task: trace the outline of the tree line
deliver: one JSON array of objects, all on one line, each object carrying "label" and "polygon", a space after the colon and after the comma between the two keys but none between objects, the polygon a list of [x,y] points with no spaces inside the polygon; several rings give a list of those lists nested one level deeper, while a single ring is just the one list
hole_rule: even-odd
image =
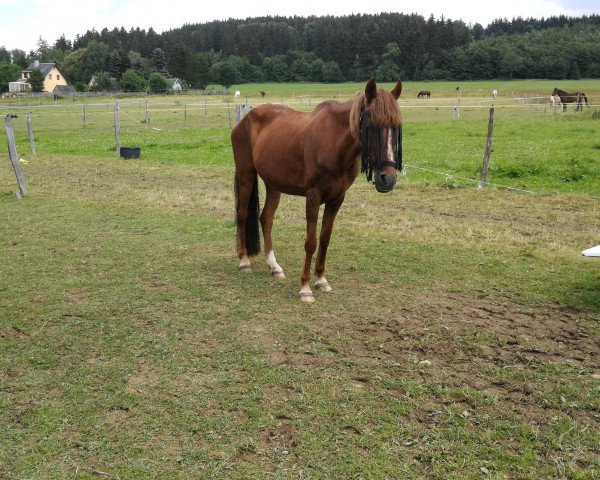
[{"label": "tree line", "polygon": [[34,60],[56,63],[69,82],[83,90],[94,75],[108,90],[111,78],[116,78],[123,90],[140,90],[160,87],[165,77],[177,77],[190,88],[201,89],[212,83],[228,86],[251,82],[324,82],[363,81],[375,72],[381,81],[406,80],[463,80],[530,78],[571,79],[600,77],[600,16],[532,18],[498,19],[487,26],[466,24],[462,21],[397,13],[383,13],[374,15],[359,15],[314,17],[263,17],[190,24],[159,34],[152,30],[134,29],[90,30],[71,41],[62,36],[51,45],[40,36],[36,51],[8,50],[0,46],[0,90],[5,91],[10,80],[18,78],[20,71]]}]

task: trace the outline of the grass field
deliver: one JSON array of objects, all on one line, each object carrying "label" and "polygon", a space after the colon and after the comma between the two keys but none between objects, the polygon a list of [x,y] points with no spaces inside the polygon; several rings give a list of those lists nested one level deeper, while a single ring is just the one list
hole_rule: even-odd
[{"label": "grass field", "polygon": [[[228,142],[230,109],[223,99],[213,99],[205,116],[203,100],[180,98],[177,103],[155,98],[151,125],[144,125],[145,100],[122,98],[122,143],[142,146],[141,160],[115,159],[110,105],[88,106],[87,128],[81,127],[81,104],[32,108],[38,155],[30,156],[21,110],[14,126],[30,195],[19,202],[11,196],[17,185],[6,154],[0,156],[0,416],[0,479],[106,478],[299,479],[546,479],[595,479],[600,475],[600,263],[579,253],[600,241],[600,122],[589,108],[583,114],[551,112],[545,105],[498,100],[490,182],[533,191],[527,194],[501,188],[475,189],[487,130],[488,100],[462,104],[460,121],[452,119],[452,95],[428,101],[403,100],[406,175],[392,194],[380,195],[360,177],[350,189],[337,221],[328,258],[328,278],[335,290],[308,306],[297,300],[305,230],[303,199],[284,197],[275,219],[275,248],[288,279],[276,282],[258,257],[252,275],[238,273],[234,235],[231,149]],[[277,86],[286,102],[293,103],[290,88],[305,89],[299,108],[309,108],[321,87]]]}]

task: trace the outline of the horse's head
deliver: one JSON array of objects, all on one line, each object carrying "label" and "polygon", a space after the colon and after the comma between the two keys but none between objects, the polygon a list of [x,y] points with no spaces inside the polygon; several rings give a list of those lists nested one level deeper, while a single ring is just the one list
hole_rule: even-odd
[{"label": "horse's head", "polygon": [[402,84],[399,80],[391,93],[377,88],[375,76],[366,84],[365,93],[355,101],[351,121],[358,122],[358,139],[361,152],[362,165],[361,172],[365,172],[368,181],[373,181],[378,192],[385,193],[391,191],[397,180],[396,170],[402,169],[402,141],[401,134],[402,118],[397,102],[402,90]]},{"label": "horse's head", "polygon": [[554,96],[558,94],[559,90],[558,88],[554,88],[553,93],[552,91],[552,96]]}]

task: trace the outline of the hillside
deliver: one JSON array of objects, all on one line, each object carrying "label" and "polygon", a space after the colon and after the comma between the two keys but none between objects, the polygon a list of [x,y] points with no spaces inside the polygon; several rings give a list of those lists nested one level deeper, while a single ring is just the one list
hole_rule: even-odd
[{"label": "hillside", "polygon": [[479,24],[467,25],[463,21],[397,13],[381,13],[374,15],[355,15],[336,17],[264,17],[191,24],[159,34],[152,29],[88,31],[71,41],[61,37],[51,46],[40,38],[39,51],[28,54],[19,50],[8,52],[0,46],[0,63],[13,63],[24,66],[34,59],[57,62],[72,83],[87,83],[92,75],[103,71],[118,79],[129,69],[146,81],[152,72],[180,78],[193,88],[204,88],[209,82],[227,85],[251,82],[284,82],[307,81],[322,82],[361,81],[375,72],[381,80],[390,81],[400,77],[407,80],[456,80],[532,78],[572,79],[600,77],[600,16],[580,17],[551,17],[547,19],[498,19],[486,27]]}]

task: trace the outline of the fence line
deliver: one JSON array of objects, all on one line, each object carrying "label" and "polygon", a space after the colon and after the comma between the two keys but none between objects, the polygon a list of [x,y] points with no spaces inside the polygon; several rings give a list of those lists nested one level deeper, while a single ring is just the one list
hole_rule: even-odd
[{"label": "fence line", "polygon": [[[197,119],[202,119],[208,115],[207,109],[216,110],[222,114],[226,112],[225,116],[221,115],[222,126],[226,125],[229,119],[229,125],[233,126],[232,109],[235,105],[236,124],[240,119],[243,110],[244,114],[249,107],[247,101],[238,103],[228,102],[200,103],[192,102],[184,104],[179,103],[157,102],[153,104],[146,101],[145,105],[141,102],[80,104],[76,105],[61,105],[66,111],[49,113],[44,111],[42,116],[60,117],[69,116],[75,118],[75,122],[83,120],[83,127],[86,128],[86,115],[90,118],[101,116],[107,119],[101,119],[100,128],[109,127],[108,115],[115,115],[115,120],[120,128],[120,118],[116,117],[119,112],[139,126],[144,125],[144,121],[136,118],[137,114],[142,117],[145,113],[146,126],[149,127],[149,112],[160,113],[172,113],[183,115],[180,121],[173,122],[172,118],[163,121],[169,125],[183,126],[188,127],[189,114],[195,112]],[[452,173],[435,171],[418,165],[405,163],[404,175],[406,175],[406,168],[442,176],[448,179],[455,179],[483,186],[489,186],[529,194],[545,194],[543,193],[490,182],[483,178],[479,180],[460,176]],[[457,105],[433,105],[426,100],[419,105],[404,103],[400,105],[408,109],[419,108],[455,109]],[[547,107],[551,104],[506,105],[502,104],[492,107],[496,109],[528,108],[532,106]],[[472,108],[489,108],[489,105],[483,103],[490,99],[483,99],[479,105],[461,105],[461,109]],[[47,107],[54,108],[58,105],[48,105],[35,108],[39,115]],[[591,195],[582,195],[584,197],[600,201],[600,197]],[[28,114],[29,120],[28,125],[31,129],[30,138],[33,132],[31,125],[31,118]],[[119,138],[115,138],[117,146],[117,158],[118,156]],[[562,109],[558,107],[549,111],[558,112]],[[306,105],[306,102],[296,102],[300,105]],[[97,111],[89,107],[98,107]],[[153,131],[161,128],[152,127]],[[29,107],[18,107],[23,110]],[[60,127],[66,126],[61,122]],[[590,104],[594,108],[597,104]],[[150,106],[156,107],[150,110]],[[123,107],[128,107],[126,111]],[[117,130],[114,135],[118,135]]]}]

